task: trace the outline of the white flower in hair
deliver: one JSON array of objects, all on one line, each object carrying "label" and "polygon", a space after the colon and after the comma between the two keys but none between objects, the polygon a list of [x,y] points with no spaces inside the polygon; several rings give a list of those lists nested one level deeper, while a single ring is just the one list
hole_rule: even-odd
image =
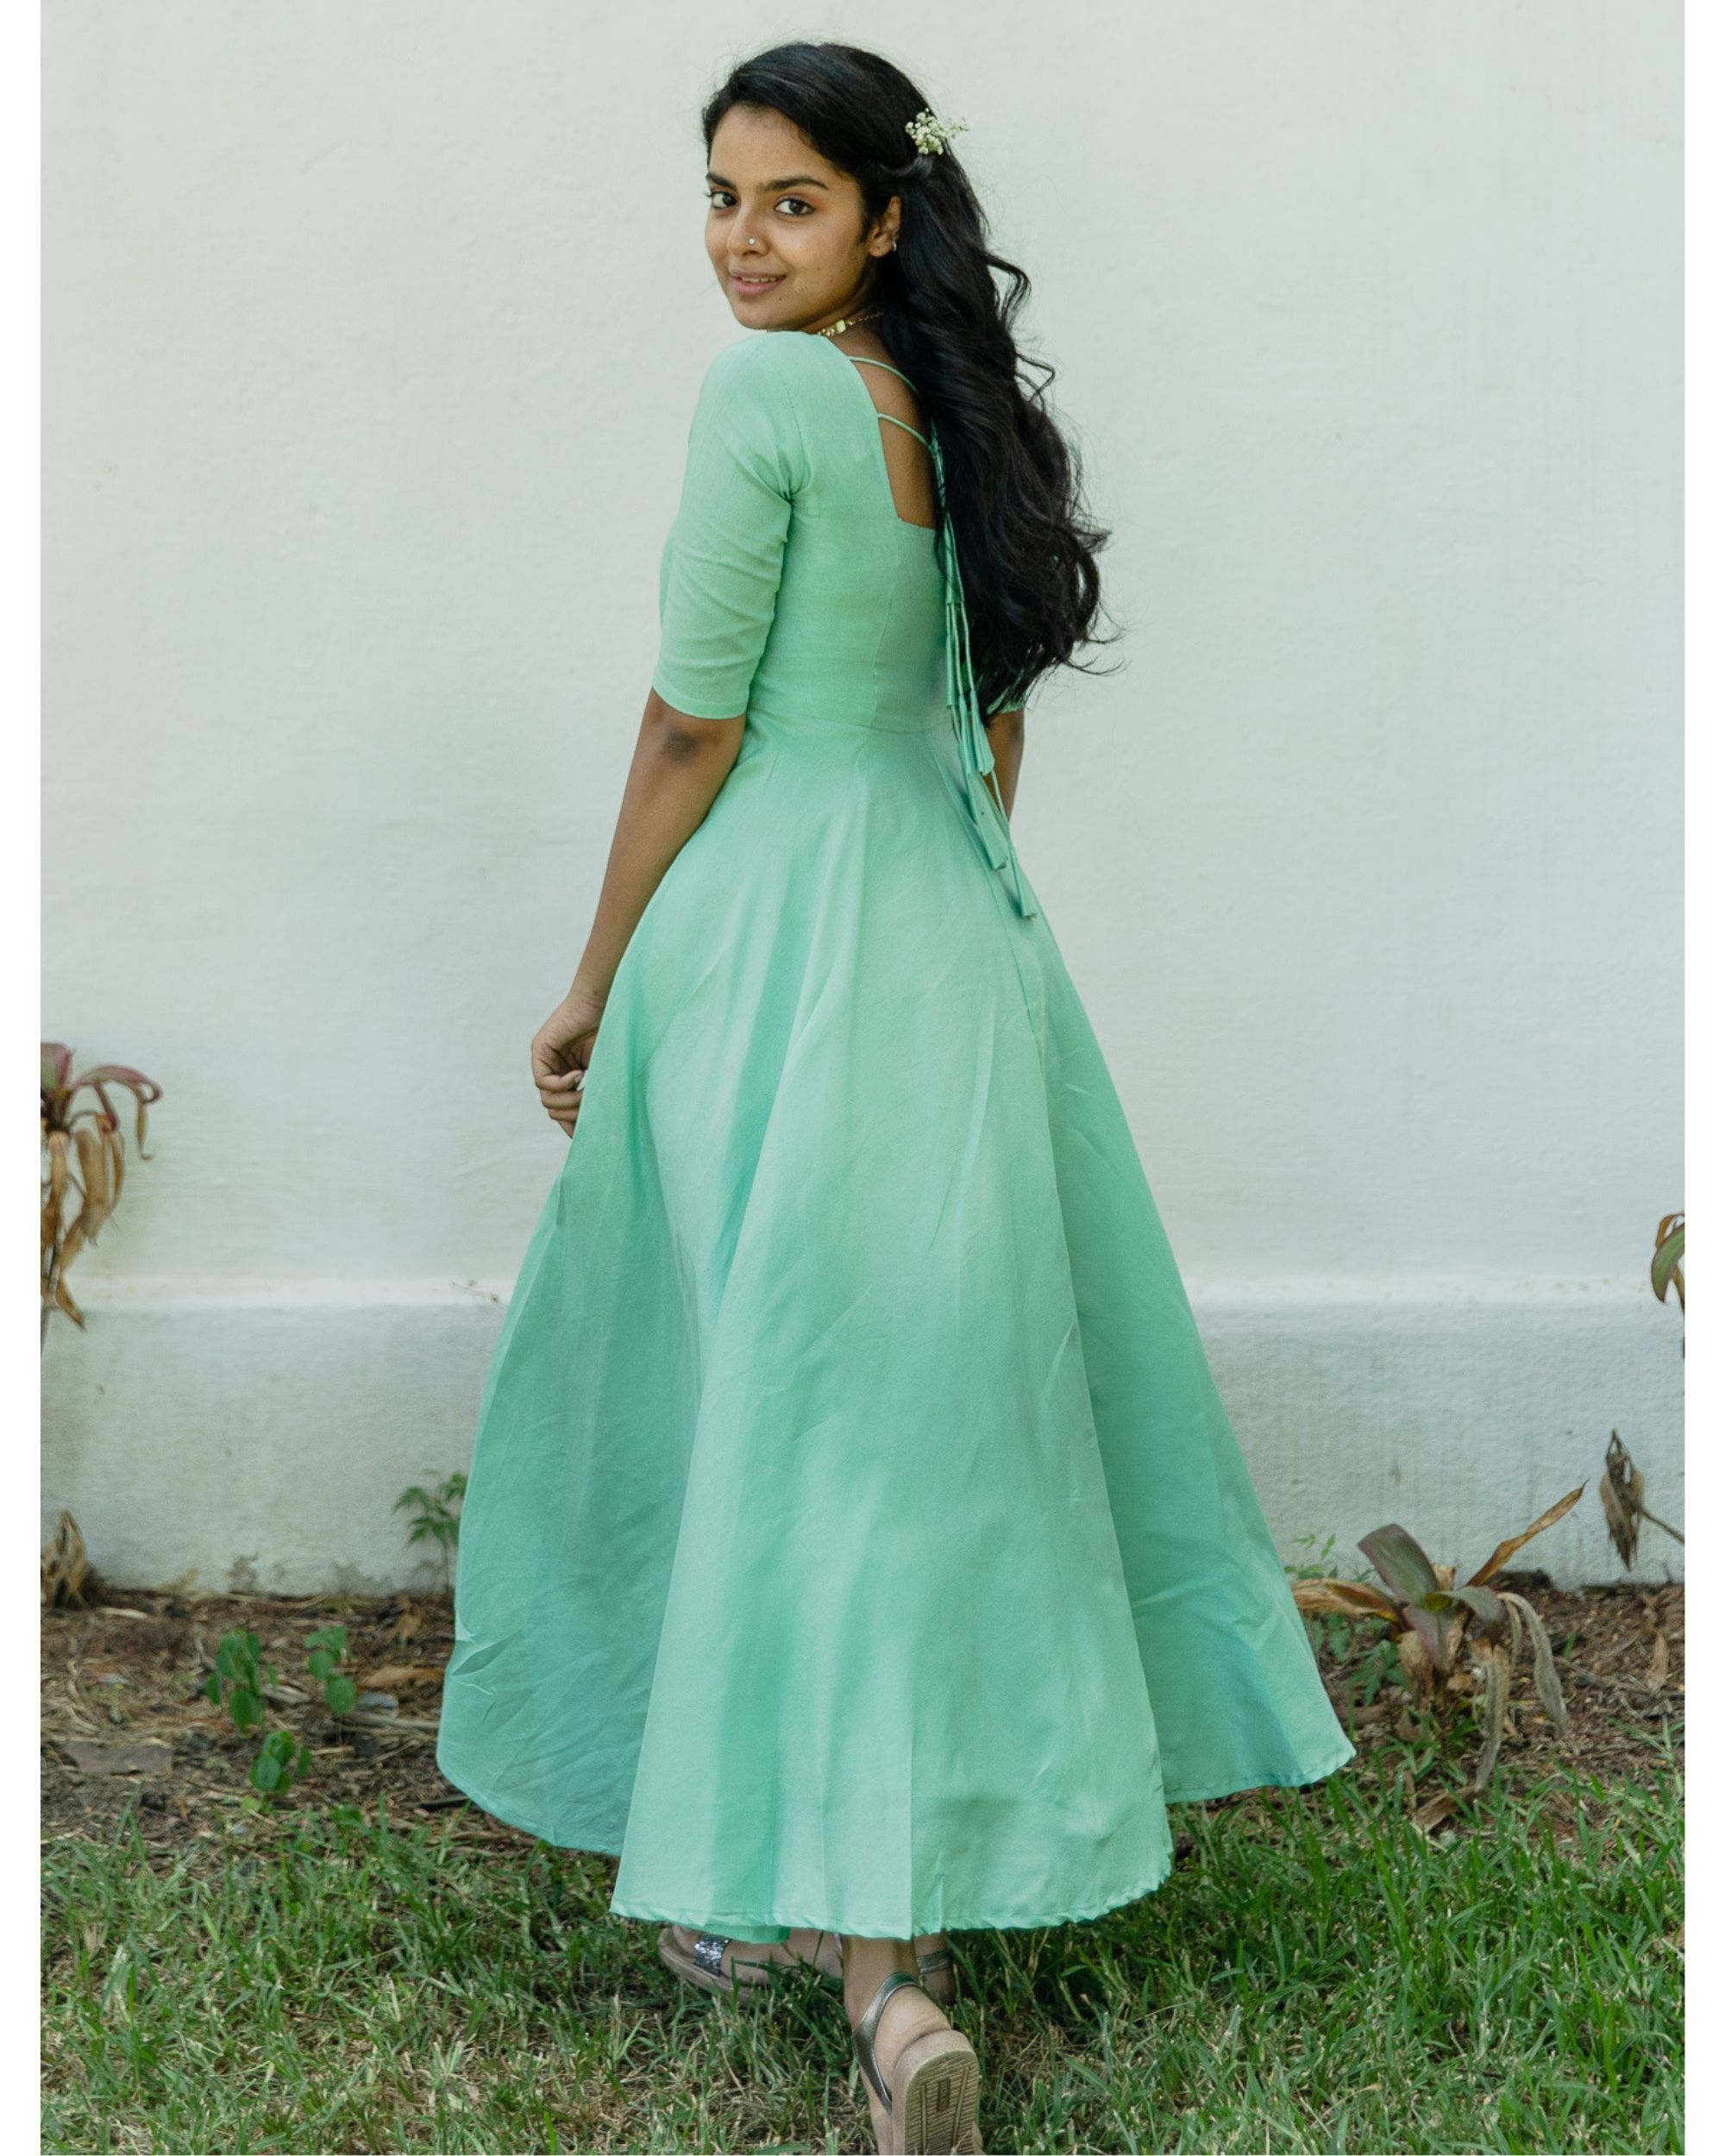
[{"label": "white flower in hair", "polygon": [[943,120],[925,109],[906,125],[919,151],[929,154],[943,154],[954,135],[968,129],[968,122],[961,118]]}]

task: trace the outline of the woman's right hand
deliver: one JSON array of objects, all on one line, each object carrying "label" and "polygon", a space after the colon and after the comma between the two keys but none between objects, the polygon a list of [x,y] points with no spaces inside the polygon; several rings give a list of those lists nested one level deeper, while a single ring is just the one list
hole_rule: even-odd
[{"label": "woman's right hand", "polygon": [[532,1039],[531,1061],[535,1081],[549,1116],[569,1136],[573,1135],[580,1104],[580,1097],[604,1008],[604,996],[574,989],[552,1012]]}]

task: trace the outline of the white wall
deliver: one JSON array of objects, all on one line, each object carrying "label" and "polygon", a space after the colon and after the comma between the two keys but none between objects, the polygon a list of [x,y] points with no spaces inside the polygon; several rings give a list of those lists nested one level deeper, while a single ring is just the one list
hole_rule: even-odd
[{"label": "white wall", "polygon": [[[1186,0],[1069,6],[588,9],[549,0],[302,0],[292,9],[62,0],[46,15],[46,1036],[146,1069],[165,1090],[119,1214],[72,1275],[91,1330],[60,1329],[46,1357],[46,1508],[69,1503],[110,1576],[310,1588],[413,1576],[391,1500],[404,1482],[462,1463],[498,1310],[563,1146],[525,1079],[528,1037],[567,983],[586,930],[655,647],[656,570],[699,372],[736,330],[704,260],[698,105],[730,58],[787,34],[875,42],[972,125],[959,145],[1035,295],[1026,327],[1052,360],[1103,520],[1122,672],[1050,684],[1034,707],[1019,841],[1104,1044],[1278,1534],[1354,1537],[1390,1515],[1461,1557],[1597,1470],[1618,1426],[1667,1518],[1681,1510],[1678,1320],[1646,1287],[1653,1225],[1680,1201],[1680,10],[1596,0]],[[1534,1553],[1569,1576],[1614,1576],[1593,1500]]]}]

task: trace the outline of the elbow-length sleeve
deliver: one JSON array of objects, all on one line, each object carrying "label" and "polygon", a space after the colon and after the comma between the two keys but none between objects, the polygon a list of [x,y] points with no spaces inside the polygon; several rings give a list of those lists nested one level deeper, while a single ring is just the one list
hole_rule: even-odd
[{"label": "elbow-length sleeve", "polygon": [[718,719],[742,716],[772,626],[794,497],[806,477],[794,408],[770,356],[752,340],[723,350],[706,372],[692,423],[679,510],[661,561],[660,646],[651,686],[668,705],[693,717]]}]

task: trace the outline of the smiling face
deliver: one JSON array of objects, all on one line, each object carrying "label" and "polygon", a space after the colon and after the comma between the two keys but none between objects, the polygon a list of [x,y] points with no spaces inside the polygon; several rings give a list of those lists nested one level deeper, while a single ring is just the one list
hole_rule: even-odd
[{"label": "smiling face", "polygon": [[749,328],[767,330],[818,330],[858,310],[869,298],[880,259],[890,252],[898,231],[900,204],[896,195],[872,225],[865,216],[859,185],[813,150],[784,115],[758,107],[735,105],[726,112],[715,130],[707,178],[710,205],[705,234],[709,256],[737,319]]}]

